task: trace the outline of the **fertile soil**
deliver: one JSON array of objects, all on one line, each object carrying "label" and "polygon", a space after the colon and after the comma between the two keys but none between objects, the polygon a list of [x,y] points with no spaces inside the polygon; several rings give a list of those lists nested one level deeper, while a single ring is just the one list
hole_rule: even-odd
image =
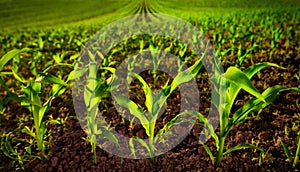
[{"label": "fertile soil", "polygon": [[[235,126],[230,132],[225,143],[227,149],[241,143],[251,143],[263,148],[266,152],[261,166],[258,165],[259,151],[247,149],[237,151],[225,156],[219,167],[214,167],[210,158],[203,147],[199,142],[199,137],[202,127],[196,123],[187,137],[178,145],[170,151],[152,159],[132,159],[120,158],[97,147],[97,164],[93,164],[93,155],[91,145],[84,139],[88,136],[81,127],[73,106],[71,90],[67,90],[64,94],[53,100],[51,108],[44,118],[45,122],[51,119],[61,119],[62,124],[56,124],[48,123],[46,138],[49,147],[46,152],[47,157],[41,160],[38,156],[29,157],[24,160],[25,171],[103,171],[285,171],[298,171],[297,167],[293,169],[285,154],[281,144],[281,140],[288,146],[292,153],[296,152],[296,139],[300,124],[300,93],[290,91],[280,93],[274,102],[261,111],[250,114],[246,121]],[[271,67],[264,69],[252,78],[252,82],[261,92],[271,86],[278,85],[284,85],[290,87],[299,87],[299,66],[300,62],[299,41],[295,45],[287,47],[278,47],[270,60],[269,51],[258,51],[252,54],[251,59],[246,59],[243,65],[243,69],[253,63],[264,62],[273,62],[287,69],[283,69]],[[15,130],[12,135],[14,139],[24,139],[25,141],[14,141],[14,145],[22,151],[28,146],[27,141],[33,138],[15,129],[33,125],[33,120],[28,110],[15,102],[9,101],[4,107],[0,121],[0,134]],[[108,109],[104,115],[114,129],[119,133],[125,136],[137,136],[141,138],[147,138],[145,131],[138,123],[130,127],[130,122],[126,120],[121,124],[122,118],[116,111],[108,98],[106,105]],[[208,76],[203,69],[196,78],[200,94],[201,105],[199,111],[206,116],[209,112],[210,102],[210,87]],[[178,105],[180,98],[178,90],[168,98],[165,113],[157,120],[156,131],[178,113]],[[145,100],[139,82],[132,82],[130,98],[142,106]],[[7,171],[22,171],[13,164],[10,159],[0,151],[1,160],[0,165],[0,170]],[[252,96],[241,90],[233,107],[233,112],[243,105]],[[223,65],[225,70],[236,61],[236,56],[227,59],[225,54]],[[216,150],[213,139],[209,139],[206,144],[212,150]],[[149,83],[153,83],[153,78],[144,73],[143,78]],[[38,155],[38,150],[33,146],[31,155]],[[156,87],[161,87],[166,78],[158,81]],[[4,89],[0,86],[0,96],[6,95]],[[264,49],[269,50],[270,46],[267,40]],[[15,83],[8,80],[10,86],[17,87]],[[31,71],[20,71],[24,76]],[[105,105],[99,104],[100,110]],[[140,12],[146,11],[143,7]],[[283,45],[285,41],[279,44]]]},{"label": "fertile soil", "polygon": [[[168,152],[160,156],[153,159],[140,159],[142,160],[121,158],[97,148],[97,164],[93,164],[93,155],[90,144],[83,139],[86,135],[79,123],[73,107],[71,91],[69,90],[53,101],[51,109],[48,114],[52,114],[53,119],[68,117],[63,125],[48,124],[47,130],[52,136],[47,138],[50,142],[49,151],[51,155],[43,161],[37,158],[25,162],[26,171],[298,171],[291,167],[291,163],[287,161],[287,158],[280,143],[280,139],[284,141],[294,153],[296,150],[296,144],[295,142],[299,125],[300,108],[297,104],[299,100],[300,94],[293,92],[285,92],[280,94],[272,104],[267,107],[260,113],[254,113],[244,122],[234,127],[226,139],[226,147],[230,148],[240,143],[251,143],[256,144],[264,149],[266,153],[261,166],[258,165],[259,152],[252,149],[248,149],[237,151],[225,156],[220,166],[215,168],[203,147],[198,142],[201,126],[196,124],[183,142]],[[266,68],[253,78],[254,85],[261,91],[270,86],[279,85],[286,85],[290,87],[299,85],[299,79],[296,78],[299,67],[295,64],[300,64],[299,58],[292,61],[287,61],[283,62],[276,59],[270,60],[276,63],[282,65],[288,69]],[[106,115],[112,123],[112,127],[121,134],[129,136],[135,135],[142,138],[146,136],[144,129],[139,125],[135,125],[130,129],[128,121],[121,125],[117,123],[122,119],[115,111],[111,104],[111,108]],[[9,118],[5,119],[1,119],[1,128],[7,130],[13,129],[18,125],[18,121],[13,119],[19,119],[21,114],[29,114],[28,110],[11,101],[6,106],[5,112]],[[207,114],[209,106],[210,95],[209,91],[200,91],[201,107],[200,112]],[[242,91],[239,95],[234,107],[234,110],[241,106],[251,97],[246,92]],[[201,75],[196,79],[200,88],[209,88],[207,75]],[[174,102],[179,101],[175,94],[169,98],[167,108],[175,112],[178,107]],[[1,166],[4,167],[5,171],[16,170],[8,166],[10,161],[6,156],[1,155]],[[213,139],[210,139],[206,144],[213,150],[215,150]],[[16,131],[15,137],[28,138],[28,136]],[[142,105],[144,100],[135,99],[134,94],[130,97]],[[32,120],[29,116],[24,123],[30,126]],[[141,87],[137,82],[133,82],[132,87]],[[160,118],[157,125],[158,129],[163,124]],[[265,61],[261,57],[259,61]],[[247,61],[245,65],[251,65]],[[224,64],[225,70],[228,65]],[[151,82],[151,76],[148,81]],[[50,118],[47,115],[45,119]],[[168,116],[164,113],[164,117]],[[25,145],[18,145],[21,147]]]}]

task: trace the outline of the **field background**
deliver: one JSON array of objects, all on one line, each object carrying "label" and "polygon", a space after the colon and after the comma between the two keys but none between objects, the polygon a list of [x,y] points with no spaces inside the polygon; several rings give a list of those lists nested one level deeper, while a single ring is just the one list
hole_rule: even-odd
[{"label": "field background", "polygon": [[[11,92],[21,95],[23,85],[12,76],[12,69],[16,68],[20,76],[31,79],[47,68],[49,73],[54,75],[65,81],[69,74],[74,68],[76,59],[85,44],[96,32],[109,23],[126,16],[147,12],[155,12],[179,17],[193,24],[208,37],[220,58],[225,69],[231,66],[235,66],[243,70],[256,63],[263,62],[272,62],[284,67],[286,69],[274,68],[264,69],[253,77],[252,82],[257,88],[261,92],[274,85],[285,85],[289,87],[300,87],[300,0],[189,0],[185,1],[181,0],[0,0],[0,57],[15,49],[30,48],[34,50],[6,63],[1,73],[1,77]],[[33,118],[28,110],[19,103],[7,99],[8,95],[7,90],[0,86],[0,123],[0,136],[1,140],[0,159],[0,171],[102,171],[116,170],[121,171],[158,171],[162,169],[169,171],[192,171],[200,169],[206,171],[295,171],[288,160],[279,141],[284,141],[293,153],[297,148],[296,140],[297,134],[300,130],[300,93],[292,92],[282,94],[269,106],[262,111],[250,115],[244,123],[233,128],[226,140],[226,147],[231,147],[241,143],[253,143],[266,150],[261,167],[258,163],[259,152],[251,149],[237,151],[225,157],[219,168],[214,168],[209,156],[198,142],[201,126],[196,126],[185,140],[171,151],[153,161],[149,159],[143,160],[122,159],[97,148],[98,165],[93,163],[93,153],[85,133],[80,126],[73,108],[71,87],[69,83],[68,89],[60,96],[53,100],[50,110],[42,120],[47,122],[47,132],[45,137],[48,159],[40,158],[38,149],[33,138],[24,133],[25,126],[34,132]],[[118,116],[112,107],[107,113],[111,114],[112,125],[118,132],[132,136],[145,137],[145,132],[142,127],[137,125],[129,127],[129,122]],[[210,95],[207,91],[209,87],[207,76],[204,71],[196,78],[198,85],[202,90],[201,100],[204,104],[209,106]],[[240,107],[252,97],[243,90],[234,105],[234,111]],[[45,85],[42,100],[47,96],[51,86]],[[207,142],[208,148],[215,149],[214,143],[212,139]],[[61,62],[68,65],[60,67]],[[207,113],[207,108],[201,113]],[[119,124],[120,120],[125,123]]]},{"label": "field background", "polygon": [[[1,30],[14,30],[22,28],[49,27],[55,27],[81,25],[103,25],[118,18],[128,15],[132,15],[133,9],[138,8],[140,1],[138,0],[42,0],[0,0],[0,24]],[[288,10],[293,11],[299,9],[300,2],[296,0],[267,0],[263,1],[257,0],[252,0],[248,1],[244,0],[213,0],[209,1],[201,0],[189,0],[185,2],[178,0],[168,0],[164,1],[160,0],[151,0],[151,4],[157,11],[165,14],[174,15],[182,18],[195,20],[196,19],[208,17],[220,17],[232,14],[242,14],[256,11],[267,10],[274,10],[278,11],[283,10]]]}]

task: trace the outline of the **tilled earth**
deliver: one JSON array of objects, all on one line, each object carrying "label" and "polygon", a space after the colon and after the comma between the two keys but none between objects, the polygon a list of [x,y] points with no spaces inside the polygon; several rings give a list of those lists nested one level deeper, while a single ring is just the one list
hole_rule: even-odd
[{"label": "tilled earth", "polygon": [[[59,125],[49,124],[47,129],[51,137],[46,138],[50,143],[50,148],[51,155],[46,160],[42,161],[37,158],[25,163],[26,171],[296,171],[287,160],[279,140],[283,140],[293,152],[297,151],[295,142],[300,121],[299,93],[291,92],[284,92],[279,95],[274,102],[259,113],[254,113],[244,122],[234,127],[227,137],[225,145],[229,148],[240,143],[251,143],[256,144],[264,149],[266,153],[261,166],[258,165],[259,152],[251,149],[237,151],[225,156],[220,166],[215,169],[208,155],[198,141],[201,130],[201,126],[196,124],[186,138],[178,145],[170,151],[160,156],[153,159],[127,159],[116,156],[97,148],[97,164],[93,164],[93,155],[90,144],[85,141],[86,135],[77,119],[73,106],[71,91],[69,90],[61,96],[53,101],[51,109],[49,113],[54,118],[69,116],[63,125]],[[273,59],[272,61],[287,68],[286,70],[282,69],[271,68],[263,69],[257,76],[253,77],[253,82],[260,91],[264,91],[267,87],[277,85],[286,85],[290,87],[299,85],[299,80],[296,76],[299,69],[299,58],[294,60],[282,63],[280,60]],[[145,131],[140,125],[136,124],[130,130],[128,121],[121,125],[117,123],[122,119],[116,112],[114,108],[109,108],[110,110],[106,113],[106,117],[112,122],[112,127],[121,134],[132,136],[146,137]],[[9,118],[5,119],[1,119],[1,128],[7,131],[16,127],[18,120],[13,120],[20,117],[20,114],[29,114],[26,109],[13,102],[9,102],[5,112]],[[208,78],[202,77],[198,77],[197,82],[199,86],[201,102],[201,113],[207,114],[210,103],[210,95],[208,90],[204,91],[200,88],[209,88]],[[233,109],[235,110],[240,107],[251,97],[246,92],[241,91]],[[166,108],[176,112],[177,107],[178,96],[172,95]],[[17,169],[7,168],[11,160],[1,154],[1,166],[10,171],[14,171]],[[211,149],[215,150],[213,139],[211,139],[206,143]],[[28,138],[24,133],[16,132],[15,137]],[[164,124],[160,118],[156,127],[160,127]],[[24,123],[30,126],[32,120],[28,119]],[[257,62],[267,60],[259,58]],[[229,67],[225,63],[224,68]],[[251,62],[246,61],[246,65]],[[45,119],[50,118],[47,115]],[[165,113],[164,117],[168,117]]]}]

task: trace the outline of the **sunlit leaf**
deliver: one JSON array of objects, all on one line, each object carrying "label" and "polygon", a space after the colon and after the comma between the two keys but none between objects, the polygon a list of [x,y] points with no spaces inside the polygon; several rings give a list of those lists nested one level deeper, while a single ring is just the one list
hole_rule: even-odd
[{"label": "sunlit leaf", "polygon": [[31,49],[29,48],[24,48],[20,50],[19,49],[15,49],[10,51],[2,57],[1,56],[0,63],[0,70],[1,72],[6,63],[15,57],[18,56],[23,53],[31,51]]}]

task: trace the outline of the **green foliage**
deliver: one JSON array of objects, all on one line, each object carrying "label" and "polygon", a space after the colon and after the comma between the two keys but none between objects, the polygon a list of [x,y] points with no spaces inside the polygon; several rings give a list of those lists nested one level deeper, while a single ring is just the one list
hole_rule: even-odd
[{"label": "green foliage", "polygon": [[[235,67],[228,68],[224,75],[224,76],[228,82],[227,90],[225,95],[220,94],[220,96],[226,96],[226,105],[223,114],[220,114],[220,135],[216,138],[214,137],[216,144],[217,150],[216,161],[214,158],[210,149],[206,146],[204,146],[206,151],[211,156],[212,162],[216,162],[215,166],[220,164],[224,155],[229,154],[230,152],[246,148],[252,148],[260,150],[260,160],[265,152],[260,148],[251,144],[241,144],[234,147],[228,149],[224,152],[225,139],[231,129],[239,123],[245,121],[247,117],[250,112],[259,111],[273,102],[278,94],[283,91],[293,90],[294,91],[300,92],[300,88],[288,88],[284,86],[275,86],[267,88],[262,94],[254,87],[250,80],[252,77],[254,75],[262,69],[269,66],[278,67],[278,65],[271,63],[263,62],[265,63],[259,63],[252,66],[243,71]],[[255,97],[246,102],[243,106],[233,113],[231,112],[232,106],[240,89],[243,89]],[[211,133],[215,134],[213,130],[210,130]]]},{"label": "green foliage", "polygon": [[[71,3],[67,0],[57,0],[49,1],[51,0],[40,1],[30,0],[26,1],[18,0],[7,2],[2,0],[0,3],[0,15],[2,16],[6,15],[7,17],[0,19],[0,25],[1,29],[6,29],[15,30],[24,27],[38,27],[42,26],[46,27],[51,26],[57,26],[74,25],[78,24],[78,21],[87,20],[87,23],[94,24],[93,22],[100,22],[96,20],[101,18],[101,21],[109,20],[110,21],[116,17],[113,15],[107,15],[117,10],[122,13],[121,7],[128,6],[128,0],[123,1],[117,0],[118,1],[100,0],[92,1],[76,0]],[[28,17],[23,17],[18,15],[18,11],[22,11],[22,15]],[[47,6],[47,8],[43,7]],[[133,4],[129,5],[132,6]]]},{"label": "green foliage", "polygon": [[294,161],[291,153],[291,152],[286,144],[282,141],[281,140],[281,144],[284,150],[284,152],[290,162],[294,162],[292,164],[293,169],[294,168],[298,165],[300,153],[300,132],[298,132],[298,135],[296,139],[296,143],[297,147],[296,151],[294,155]]},{"label": "green foliage", "polygon": [[[95,60],[95,56],[89,51],[89,65],[85,68],[75,68],[72,74],[71,79],[75,79],[84,75],[88,70],[87,82],[84,89],[84,100],[87,110],[87,131],[92,148],[93,153],[93,157],[94,163],[97,163],[96,157],[96,153],[97,137],[107,138],[112,143],[118,144],[118,141],[116,137],[110,130],[108,126],[104,124],[105,125],[98,126],[99,122],[97,119],[98,111],[98,106],[102,99],[106,97],[110,96],[110,85],[109,80],[105,80],[98,76],[98,68],[97,63]],[[105,124],[105,121],[101,122]],[[99,119],[102,120],[104,119]]]},{"label": "green foliage", "polygon": [[[19,57],[22,53],[30,51],[31,50],[26,48],[21,50],[13,50],[3,56],[0,61],[1,70],[5,64],[12,59],[14,60],[12,65],[12,72],[15,79],[21,82],[25,86],[21,89],[24,95],[17,95],[13,93],[7,95],[12,95],[12,99],[18,102],[21,102],[21,105],[28,108],[33,117],[34,121],[35,132],[28,130],[27,131],[37,142],[38,151],[39,149],[44,157],[44,153],[45,149],[44,138],[46,131],[46,122],[42,120],[44,116],[50,108],[51,102],[54,98],[62,94],[65,90],[67,86],[65,82],[58,78],[50,74],[42,72],[33,79],[25,80],[23,76],[18,73],[18,65]],[[41,101],[42,91],[42,82],[47,82],[53,85],[50,91],[49,97],[44,104]],[[9,92],[11,91],[7,87],[4,81],[1,78],[1,85]]]},{"label": "green foliage", "polygon": [[[32,155],[32,150],[31,148],[33,144],[29,142],[30,143],[25,143],[26,141],[22,139],[15,137],[14,134],[15,131],[11,131],[13,132],[9,132],[2,136],[1,137],[0,143],[1,149],[4,155],[10,158],[11,160],[9,164],[7,164],[8,166],[13,167],[16,169],[24,171],[25,169],[25,164],[29,159],[34,157],[34,155]],[[17,147],[20,143],[21,144],[27,145],[24,152],[17,149]]]},{"label": "green foliage", "polygon": [[35,133],[29,134],[34,137],[37,142],[38,149],[43,152],[45,149],[44,141],[44,137],[46,132],[46,122],[42,120],[44,116],[48,111],[51,105],[51,101],[56,97],[62,94],[65,90],[65,86],[56,84],[53,82],[64,82],[59,79],[52,76],[53,85],[51,90],[50,92],[50,96],[46,101],[46,102],[42,104],[41,99],[42,88],[40,82],[31,82],[27,84],[28,85],[22,88],[22,92],[24,93],[23,99],[21,103],[21,105],[27,107],[33,116],[34,120]]},{"label": "green foliage", "polygon": [[206,51],[202,57],[203,58],[198,59],[196,63],[187,69],[179,72],[170,85],[167,82],[163,87],[158,93],[154,94],[150,87],[142,77],[138,74],[131,72],[136,79],[140,82],[146,98],[145,103],[147,110],[146,115],[143,111],[137,104],[128,98],[124,96],[114,96],[114,98],[119,105],[129,110],[132,115],[138,119],[145,130],[147,135],[149,138],[149,144],[145,143],[142,139],[134,137],[130,141],[131,149],[135,157],[135,153],[134,146],[132,140],[136,140],[149,151],[150,157],[154,157],[155,149],[154,145],[160,135],[161,134],[173,125],[178,124],[178,122],[175,122],[177,117],[184,114],[189,113],[189,112],[178,114],[175,118],[165,125],[163,129],[159,130],[157,135],[155,137],[155,131],[154,133],[156,123],[159,113],[166,102],[168,98],[175,89],[181,84],[188,82],[194,78],[202,66],[202,61],[206,54]]},{"label": "green foliage", "polygon": [[[14,146],[23,143],[10,132],[3,130],[1,141],[1,154],[11,158],[14,165],[23,169],[24,164],[31,156],[31,149],[36,147],[43,153],[47,147],[45,136],[48,123],[63,123],[58,121],[45,119],[45,115],[48,111],[54,98],[60,96],[69,86],[69,82],[89,73],[89,79],[84,91],[84,98],[88,111],[87,123],[90,136],[89,141],[93,147],[94,159],[96,163],[96,139],[99,135],[118,145],[118,141],[106,124],[101,125],[96,117],[98,110],[95,106],[100,103],[102,98],[110,96],[110,86],[112,78],[103,78],[96,76],[97,70],[92,58],[88,67],[79,68],[75,62],[82,47],[97,30],[109,22],[115,19],[132,14],[131,12],[157,12],[176,16],[188,20],[200,30],[211,38],[218,55],[222,57],[223,63],[238,67],[230,67],[225,74],[229,87],[226,92],[227,103],[223,113],[220,117],[220,135],[215,134],[206,118],[198,112],[184,112],[196,115],[209,128],[205,128],[214,138],[218,154],[214,158],[214,152],[207,146],[202,144],[215,165],[219,164],[223,156],[230,154],[230,152],[246,148],[258,149],[261,153],[260,162],[264,154],[263,150],[257,146],[249,144],[243,144],[224,150],[226,136],[235,125],[244,121],[251,112],[261,110],[272,102],[280,92],[290,90],[299,91],[299,89],[280,86],[269,87],[261,94],[250,82],[253,75],[267,66],[280,67],[272,63],[255,63],[265,57],[284,62],[297,60],[294,53],[299,51],[298,34],[299,12],[299,1],[293,0],[283,3],[279,0],[274,2],[268,1],[261,2],[251,1],[242,3],[236,0],[230,1],[216,1],[192,0],[188,2],[176,0],[168,1],[150,0],[142,1],[142,7],[135,1],[87,1],[77,0],[71,3],[66,0],[45,1],[41,2],[31,0],[27,1],[17,0],[13,2],[9,0],[0,1],[0,15],[5,17],[0,18],[1,32],[0,68],[0,85],[4,96],[0,100],[0,110],[4,110],[9,100],[13,100],[28,108],[34,120],[34,127],[22,127],[22,132],[28,134],[34,141],[20,151]],[[154,135],[154,130],[157,114],[163,106],[168,96],[182,83],[190,80],[195,75],[188,75],[202,68],[200,62],[188,70],[184,71],[174,78],[173,83],[167,83],[157,95],[152,91],[150,85],[140,76],[128,70],[132,77],[136,77],[143,87],[146,98],[146,113],[135,103],[124,97],[116,97],[120,105],[127,108],[134,116],[131,122],[136,118],[140,120],[148,136],[153,139],[150,144],[137,137],[131,138],[129,144],[134,157],[137,151],[134,144],[141,144],[152,155],[155,150],[154,144],[160,136],[173,126],[182,121],[177,120],[183,114],[179,114],[166,124]],[[115,48],[107,58],[101,57],[105,67],[101,69],[114,73],[117,62],[112,60],[112,56],[119,53],[126,58],[127,52],[133,50],[133,46],[125,47],[126,43],[120,47]],[[154,68],[158,68],[160,56],[153,50],[161,50],[165,43],[162,39],[157,43],[155,38],[146,41],[138,40],[140,53],[149,46],[155,57],[153,61]],[[241,88],[255,97],[246,102],[244,106],[232,113],[232,107]],[[183,59],[185,53],[189,53],[186,46],[174,41],[170,46],[165,48],[165,52],[176,52],[179,58]],[[285,144],[281,143],[289,160],[293,162],[293,168],[297,166],[300,148],[298,136],[296,153],[294,155]],[[154,69],[152,73],[155,83],[159,77]],[[24,65],[30,68],[29,74],[23,69]],[[249,66],[251,61],[252,67],[243,70],[243,65]],[[183,66],[183,60],[178,60],[178,66]],[[296,78],[299,85],[300,69]],[[47,9],[41,8],[47,3]],[[66,18],[65,14],[70,14]],[[131,63],[135,63],[134,59]]]}]

